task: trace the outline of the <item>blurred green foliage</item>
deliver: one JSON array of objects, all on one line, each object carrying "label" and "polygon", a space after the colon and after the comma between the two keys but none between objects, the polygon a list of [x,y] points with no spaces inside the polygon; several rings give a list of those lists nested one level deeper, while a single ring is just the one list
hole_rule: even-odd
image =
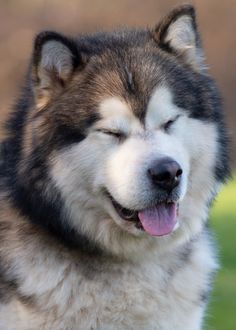
[{"label": "blurred green foliage", "polygon": [[211,226],[215,234],[219,252],[219,257],[221,268],[216,277],[214,285],[214,289],[208,310],[205,330],[236,330],[236,175],[234,175],[234,179],[222,190],[214,204],[211,214]]}]

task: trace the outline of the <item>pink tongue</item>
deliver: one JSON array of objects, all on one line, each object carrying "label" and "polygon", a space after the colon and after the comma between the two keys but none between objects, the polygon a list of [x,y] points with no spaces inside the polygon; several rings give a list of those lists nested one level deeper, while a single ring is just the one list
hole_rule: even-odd
[{"label": "pink tongue", "polygon": [[176,223],[176,212],[177,208],[175,203],[161,203],[157,205],[157,206],[143,210],[138,213],[139,220],[140,220],[145,231],[151,235],[155,236],[159,236],[166,235],[172,232]]}]

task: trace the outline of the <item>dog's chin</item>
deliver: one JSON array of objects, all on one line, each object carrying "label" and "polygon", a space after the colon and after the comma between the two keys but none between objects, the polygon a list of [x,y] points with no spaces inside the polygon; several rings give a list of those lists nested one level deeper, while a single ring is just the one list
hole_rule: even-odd
[{"label": "dog's chin", "polygon": [[119,203],[117,201],[110,193],[106,192],[107,198],[108,198],[113,209],[119,219],[119,224],[122,228],[127,230],[135,234],[147,233],[148,235],[155,236],[163,236],[168,235],[174,232],[179,227],[178,218],[178,209],[179,205],[178,200],[176,200],[169,198],[165,200],[158,200],[153,203],[149,206],[143,209],[138,210],[134,210],[126,208]]}]

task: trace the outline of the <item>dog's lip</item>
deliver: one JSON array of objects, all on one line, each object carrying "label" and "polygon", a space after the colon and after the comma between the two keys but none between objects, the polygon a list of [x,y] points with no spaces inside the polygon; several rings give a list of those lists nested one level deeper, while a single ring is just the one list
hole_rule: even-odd
[{"label": "dog's lip", "polygon": [[120,204],[113,198],[111,194],[108,193],[108,195],[111,201],[113,206],[118,214],[121,218],[127,221],[133,221],[140,222],[138,216],[138,211],[136,210],[132,210],[124,207]]},{"label": "dog's lip", "polygon": [[[124,207],[116,201],[112,195],[106,190],[106,194],[110,200],[113,206],[120,218],[126,221],[134,222],[136,227],[141,230],[145,230],[144,229],[140,220],[138,216],[138,213],[142,210],[132,210]],[[178,214],[179,202],[171,199],[166,199],[168,200],[159,200],[155,202],[155,204],[150,205],[150,207],[163,203],[168,203],[166,204],[172,203],[176,203],[177,205],[177,212]]]}]

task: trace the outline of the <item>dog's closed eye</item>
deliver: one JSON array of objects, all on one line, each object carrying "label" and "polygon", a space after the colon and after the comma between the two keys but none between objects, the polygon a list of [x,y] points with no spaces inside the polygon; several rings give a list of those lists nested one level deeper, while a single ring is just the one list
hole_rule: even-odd
[{"label": "dog's closed eye", "polygon": [[172,126],[177,120],[180,116],[181,115],[177,115],[176,117],[172,119],[167,121],[167,122],[162,125],[162,127],[165,132],[169,132],[169,131]]},{"label": "dog's closed eye", "polygon": [[104,134],[109,135],[119,140],[119,141],[123,140],[127,137],[125,133],[121,131],[116,130],[104,129],[99,129],[96,131]]}]

